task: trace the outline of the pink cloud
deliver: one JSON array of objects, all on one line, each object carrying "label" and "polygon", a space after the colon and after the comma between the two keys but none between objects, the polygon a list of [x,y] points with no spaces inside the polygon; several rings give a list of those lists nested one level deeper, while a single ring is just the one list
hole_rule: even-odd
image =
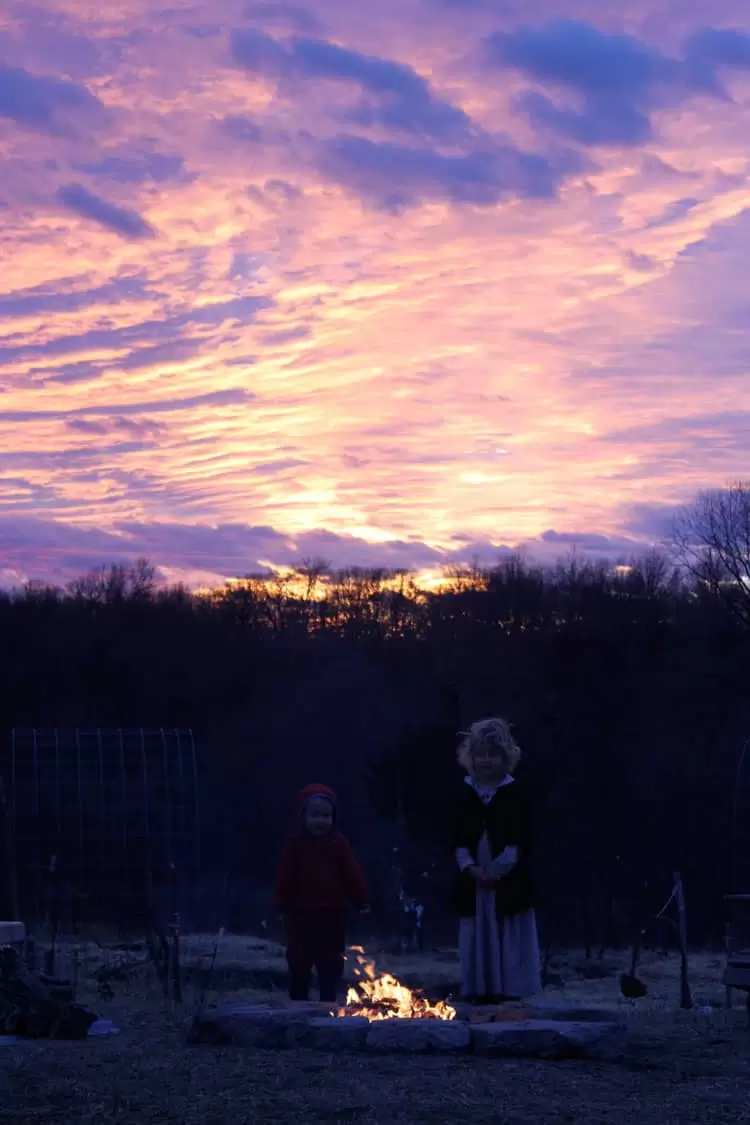
[{"label": "pink cloud", "polygon": [[268,561],[287,566],[306,553],[358,565],[431,567],[520,545],[548,559],[572,549],[619,557],[661,537],[666,515],[697,490],[750,474],[750,445],[744,410],[750,355],[744,283],[750,239],[747,137],[750,126],[750,16],[733,0],[712,14],[697,0],[642,0],[626,9],[585,0],[387,0],[375,7],[325,0],[312,6],[227,0],[219,23],[207,2],[167,11],[127,0],[105,18],[86,0],[25,12],[18,6],[0,15],[0,143],[5,161],[0,216],[6,264],[0,285],[0,569],[60,580],[98,562],[147,554],[162,568],[230,576]]}]

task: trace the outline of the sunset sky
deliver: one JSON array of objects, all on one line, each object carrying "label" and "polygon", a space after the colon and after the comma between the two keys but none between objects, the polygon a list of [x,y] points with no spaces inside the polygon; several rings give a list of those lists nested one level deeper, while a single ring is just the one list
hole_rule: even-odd
[{"label": "sunset sky", "polygon": [[169,580],[206,582],[317,556],[334,564],[433,567],[520,546],[542,560],[561,556],[574,547],[615,558],[635,554],[664,536],[674,510],[698,491],[750,475],[750,6],[736,0],[316,0],[308,6],[247,0],[50,0],[36,4],[0,2],[0,586],[38,578],[63,583],[93,565],[147,556]]}]

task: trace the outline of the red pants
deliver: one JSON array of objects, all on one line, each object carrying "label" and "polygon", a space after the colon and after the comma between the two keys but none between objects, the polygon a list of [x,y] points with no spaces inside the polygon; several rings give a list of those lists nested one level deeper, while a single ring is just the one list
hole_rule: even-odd
[{"label": "red pants", "polygon": [[301,1001],[308,1000],[313,968],[317,973],[321,1001],[332,1002],[336,1000],[339,986],[343,973],[343,966],[346,941],[345,930],[345,912],[333,909],[321,909],[295,912],[287,918],[287,958],[289,970],[289,999]]}]

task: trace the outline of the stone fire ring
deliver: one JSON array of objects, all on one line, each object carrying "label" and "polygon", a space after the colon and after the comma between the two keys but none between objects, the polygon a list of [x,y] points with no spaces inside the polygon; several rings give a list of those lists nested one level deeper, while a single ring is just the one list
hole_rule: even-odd
[{"label": "stone fire ring", "polygon": [[425,1053],[470,1053],[487,1058],[518,1057],[556,1059],[580,1058],[610,1062],[622,1056],[628,1035],[621,1015],[615,1011],[536,1004],[497,1022],[473,1024],[460,1016],[469,1014],[459,1007],[456,1020],[416,1019],[390,1019],[371,1022],[360,1016],[332,1017],[330,1007],[312,1004],[280,1009],[269,1006],[236,1003],[222,1005],[197,1014],[188,1031],[188,1043],[268,1049],[310,1048],[326,1052]]}]

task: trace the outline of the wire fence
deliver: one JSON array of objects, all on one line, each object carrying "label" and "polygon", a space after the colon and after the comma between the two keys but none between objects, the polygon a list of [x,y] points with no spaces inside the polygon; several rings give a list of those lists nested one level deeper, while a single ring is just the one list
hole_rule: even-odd
[{"label": "wire fence", "polygon": [[30,729],[14,729],[0,771],[4,785],[6,895],[11,909],[31,927],[53,923],[73,928],[92,923],[114,924],[123,932],[140,924],[157,907],[162,914],[189,913],[193,889],[198,885],[201,867],[201,823],[196,746],[191,729]]}]

